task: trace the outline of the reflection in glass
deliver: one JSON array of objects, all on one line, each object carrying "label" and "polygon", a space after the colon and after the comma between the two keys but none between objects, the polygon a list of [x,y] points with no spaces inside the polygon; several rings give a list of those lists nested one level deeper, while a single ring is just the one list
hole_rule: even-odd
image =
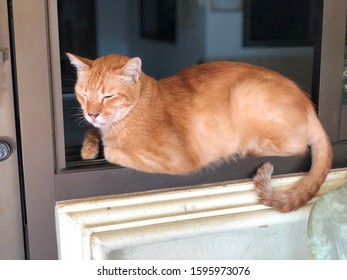
[{"label": "reflection in glass", "polygon": [[347,121],[347,20],[346,18],[345,33],[345,42],[344,47],[345,45],[344,54],[343,75],[342,74],[343,79],[342,86],[342,96],[341,105],[342,103],[341,111],[340,132],[340,140],[347,140],[347,126],[345,125]]},{"label": "reflection in glass", "polygon": [[344,62],[343,79],[343,86],[342,103],[343,105],[347,105],[347,19],[346,22],[346,28],[345,41],[345,45]]}]

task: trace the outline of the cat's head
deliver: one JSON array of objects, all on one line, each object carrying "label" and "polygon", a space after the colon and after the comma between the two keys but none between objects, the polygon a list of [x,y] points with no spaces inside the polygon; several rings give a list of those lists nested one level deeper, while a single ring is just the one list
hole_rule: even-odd
[{"label": "cat's head", "polygon": [[136,104],[140,97],[141,73],[141,59],[136,57],[131,59],[127,57],[119,55],[109,55],[101,57],[95,60],[91,60],[67,53],[67,55],[70,60],[71,64],[75,66],[77,70],[77,81],[75,87],[75,92],[84,114],[85,119],[94,126],[100,128],[111,125],[118,122],[128,114]]}]

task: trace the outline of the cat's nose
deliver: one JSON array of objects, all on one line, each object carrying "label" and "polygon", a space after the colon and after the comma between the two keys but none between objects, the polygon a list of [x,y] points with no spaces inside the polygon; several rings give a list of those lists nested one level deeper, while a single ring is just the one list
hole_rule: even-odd
[{"label": "cat's nose", "polygon": [[99,113],[94,114],[92,113],[88,113],[88,115],[94,122],[99,115]]}]

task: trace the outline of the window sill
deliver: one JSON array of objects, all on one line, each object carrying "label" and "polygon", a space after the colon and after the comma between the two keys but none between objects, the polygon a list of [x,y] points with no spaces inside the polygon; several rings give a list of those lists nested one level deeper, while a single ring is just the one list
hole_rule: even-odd
[{"label": "window sill", "polygon": [[[347,168],[332,170],[317,195],[307,205],[296,211],[285,214],[280,213],[259,203],[253,189],[253,183],[249,180],[220,184],[213,184],[138,193],[121,195],[116,195],[93,198],[64,201],[56,203],[56,216],[59,253],[61,259],[108,259],[115,255],[115,251],[161,242],[236,231],[307,221],[312,205],[323,194],[342,185],[347,183]],[[290,186],[302,176],[279,176],[272,179],[273,188]]]}]

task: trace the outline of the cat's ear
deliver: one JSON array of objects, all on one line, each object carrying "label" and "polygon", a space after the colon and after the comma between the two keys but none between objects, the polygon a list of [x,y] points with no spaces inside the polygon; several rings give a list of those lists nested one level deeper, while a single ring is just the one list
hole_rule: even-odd
[{"label": "cat's ear", "polygon": [[141,75],[141,71],[142,63],[141,59],[137,57],[130,59],[122,69],[123,74],[128,77],[132,79],[132,81],[136,83],[137,82],[139,81]]},{"label": "cat's ear", "polygon": [[71,64],[76,67],[78,74],[88,69],[92,66],[93,62],[92,60],[85,58],[79,57],[79,56],[68,53],[66,53],[66,54],[69,59]]}]

